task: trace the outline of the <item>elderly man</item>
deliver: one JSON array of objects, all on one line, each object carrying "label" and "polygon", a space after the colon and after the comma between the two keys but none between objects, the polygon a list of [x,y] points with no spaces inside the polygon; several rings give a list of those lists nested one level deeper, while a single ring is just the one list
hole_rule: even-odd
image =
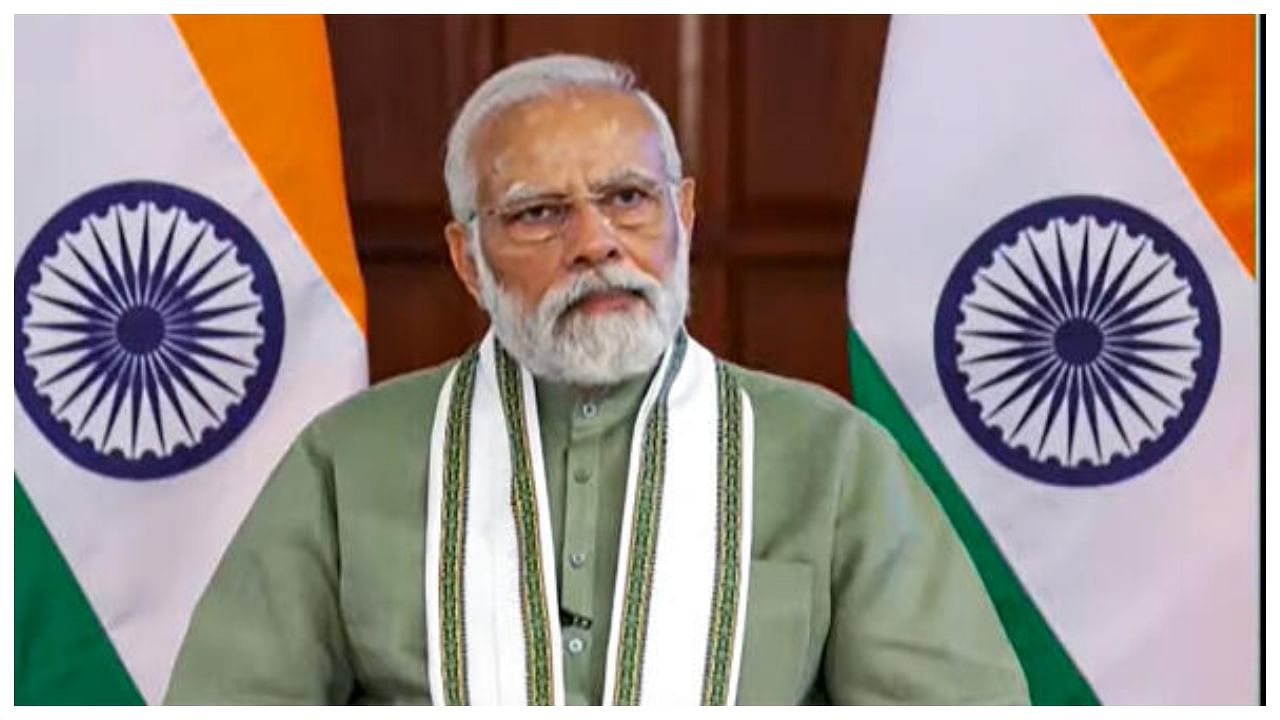
[{"label": "elderly man", "polygon": [[169,689],[170,702],[230,703],[321,702],[571,704],[1019,703],[1027,699],[1022,673],[966,553],[927,489],[888,436],[841,399],[814,386],[741,368],[714,357],[684,331],[695,196],[665,114],[622,67],[585,57],[551,56],[514,64],[487,80],[468,100],[449,134],[446,177],[454,219],[444,230],[457,274],[492,320],[481,342],[455,361],[378,385],[325,414],[304,431],[272,476],[230,548],[195,613]]}]

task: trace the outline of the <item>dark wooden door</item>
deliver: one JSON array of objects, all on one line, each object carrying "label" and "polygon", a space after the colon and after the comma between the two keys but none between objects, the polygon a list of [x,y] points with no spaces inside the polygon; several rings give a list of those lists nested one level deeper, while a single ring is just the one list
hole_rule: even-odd
[{"label": "dark wooden door", "polygon": [[691,332],[720,355],[745,365],[818,382],[847,397],[845,282],[850,239],[869,135],[888,20],[882,17],[549,16],[331,16],[328,25],[341,122],[349,202],[368,295],[371,374],[374,380],[443,361],[480,337],[487,323],[452,272],[441,231],[448,216],[442,173],[445,136],[454,114],[474,87],[494,70],[521,58],[556,51],[585,53],[626,62],[671,116],[689,172],[699,183],[698,217],[693,241]]}]

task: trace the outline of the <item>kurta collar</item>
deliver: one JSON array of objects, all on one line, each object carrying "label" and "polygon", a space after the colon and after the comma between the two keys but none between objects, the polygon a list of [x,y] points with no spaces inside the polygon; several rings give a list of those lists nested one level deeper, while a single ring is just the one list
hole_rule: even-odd
[{"label": "kurta collar", "polygon": [[570,428],[575,436],[590,435],[605,431],[617,425],[634,419],[646,390],[656,371],[656,367],[649,371],[609,387],[585,389],[576,386],[535,378],[535,385],[539,418],[544,423],[552,423]]}]

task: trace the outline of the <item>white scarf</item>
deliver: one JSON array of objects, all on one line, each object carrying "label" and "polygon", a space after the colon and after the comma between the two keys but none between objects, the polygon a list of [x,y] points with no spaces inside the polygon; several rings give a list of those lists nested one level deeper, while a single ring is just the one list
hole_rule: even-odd
[{"label": "white scarf", "polygon": [[[733,704],[736,695],[747,593],[751,537],[753,418],[750,400],[731,373],[708,351],[681,331],[664,355],[643,400],[633,430],[607,659],[604,703],[620,705],[644,703]],[[431,435],[428,486],[425,583],[428,682],[432,700],[438,704],[561,704],[565,702],[555,564],[542,448],[533,378],[504,351],[491,332],[451,370],[440,394]]]}]

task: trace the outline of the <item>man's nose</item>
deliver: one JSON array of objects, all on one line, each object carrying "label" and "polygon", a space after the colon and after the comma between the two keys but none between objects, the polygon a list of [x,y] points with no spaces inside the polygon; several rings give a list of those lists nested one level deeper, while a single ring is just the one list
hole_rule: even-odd
[{"label": "man's nose", "polygon": [[570,264],[579,268],[586,268],[618,260],[622,255],[622,249],[617,231],[611,226],[608,220],[592,202],[581,200],[576,203],[562,231],[564,235],[563,240]]}]

